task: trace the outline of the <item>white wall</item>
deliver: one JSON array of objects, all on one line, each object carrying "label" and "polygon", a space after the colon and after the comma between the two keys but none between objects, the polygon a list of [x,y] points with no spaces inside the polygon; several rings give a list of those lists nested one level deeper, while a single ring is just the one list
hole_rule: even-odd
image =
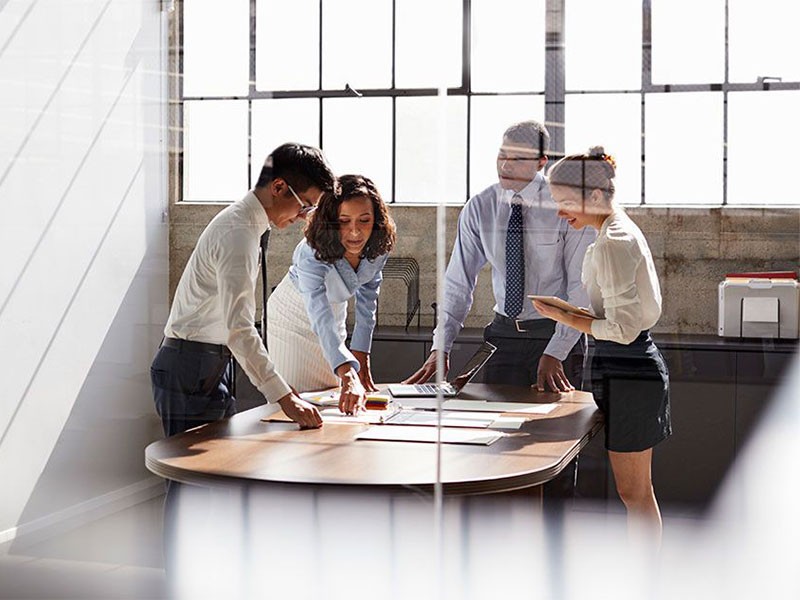
[{"label": "white wall", "polygon": [[158,486],[143,466],[143,447],[161,434],[149,389],[148,366],[160,338],[167,311],[167,226],[161,220],[166,207],[165,111],[166,19],[157,0],[0,0],[0,383],[0,542],[51,520]]}]

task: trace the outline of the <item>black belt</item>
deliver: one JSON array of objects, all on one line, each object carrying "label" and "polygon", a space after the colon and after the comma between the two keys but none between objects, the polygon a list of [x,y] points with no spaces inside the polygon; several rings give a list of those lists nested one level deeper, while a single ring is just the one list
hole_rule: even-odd
[{"label": "black belt", "polygon": [[161,346],[175,349],[179,351],[184,351],[206,353],[230,357],[231,353],[228,347],[222,344],[216,344],[165,337],[162,342]]},{"label": "black belt", "polygon": [[514,328],[517,332],[522,333],[537,329],[549,324],[551,320],[542,318],[538,319],[521,320],[508,317],[499,313],[495,312],[494,319],[495,323]]}]

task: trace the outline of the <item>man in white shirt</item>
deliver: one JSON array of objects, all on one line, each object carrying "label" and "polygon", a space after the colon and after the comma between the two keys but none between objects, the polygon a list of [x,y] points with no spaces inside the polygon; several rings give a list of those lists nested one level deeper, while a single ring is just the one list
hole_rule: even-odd
[{"label": "man in white shirt", "polygon": [[165,337],[151,366],[151,378],[156,407],[167,436],[235,414],[235,399],[232,394],[231,355],[268,402],[279,404],[285,414],[303,428],[316,428],[322,425],[321,417],[314,407],[300,399],[276,371],[254,324],[256,302],[255,297],[261,236],[272,226],[283,228],[311,213],[324,192],[331,190],[336,180],[320,150],[291,142],[275,149],[267,159],[254,189],[219,213],[202,233],[181,277],[164,332]]}]

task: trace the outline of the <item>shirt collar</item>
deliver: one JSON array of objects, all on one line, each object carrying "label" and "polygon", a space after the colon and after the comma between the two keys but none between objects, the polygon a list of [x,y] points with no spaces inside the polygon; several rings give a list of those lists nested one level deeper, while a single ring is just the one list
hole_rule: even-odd
[{"label": "shirt collar", "polygon": [[271,227],[267,214],[261,203],[252,190],[245,195],[242,201],[253,216],[253,222],[262,232],[272,228]]},{"label": "shirt collar", "polygon": [[545,179],[540,170],[535,175],[532,181],[524,188],[519,193],[512,190],[503,190],[502,195],[503,201],[510,206],[516,202],[515,197],[521,197],[523,207],[541,207],[545,206],[550,208],[555,206],[547,188]]}]

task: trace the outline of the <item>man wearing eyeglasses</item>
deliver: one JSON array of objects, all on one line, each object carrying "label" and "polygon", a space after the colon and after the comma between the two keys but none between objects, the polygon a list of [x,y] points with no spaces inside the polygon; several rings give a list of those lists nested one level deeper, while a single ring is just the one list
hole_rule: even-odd
[{"label": "man wearing eyeglasses", "polygon": [[323,422],[316,408],[298,398],[276,370],[254,325],[260,241],[263,234],[273,226],[281,229],[309,215],[325,192],[333,189],[335,178],[320,150],[300,144],[283,144],[269,155],[254,189],[219,213],[201,235],[178,284],[161,345],[151,367],[151,378],[156,407],[167,436],[235,414],[235,399],[232,394],[232,355],[267,402],[279,404],[284,413],[303,428],[319,428]]}]

